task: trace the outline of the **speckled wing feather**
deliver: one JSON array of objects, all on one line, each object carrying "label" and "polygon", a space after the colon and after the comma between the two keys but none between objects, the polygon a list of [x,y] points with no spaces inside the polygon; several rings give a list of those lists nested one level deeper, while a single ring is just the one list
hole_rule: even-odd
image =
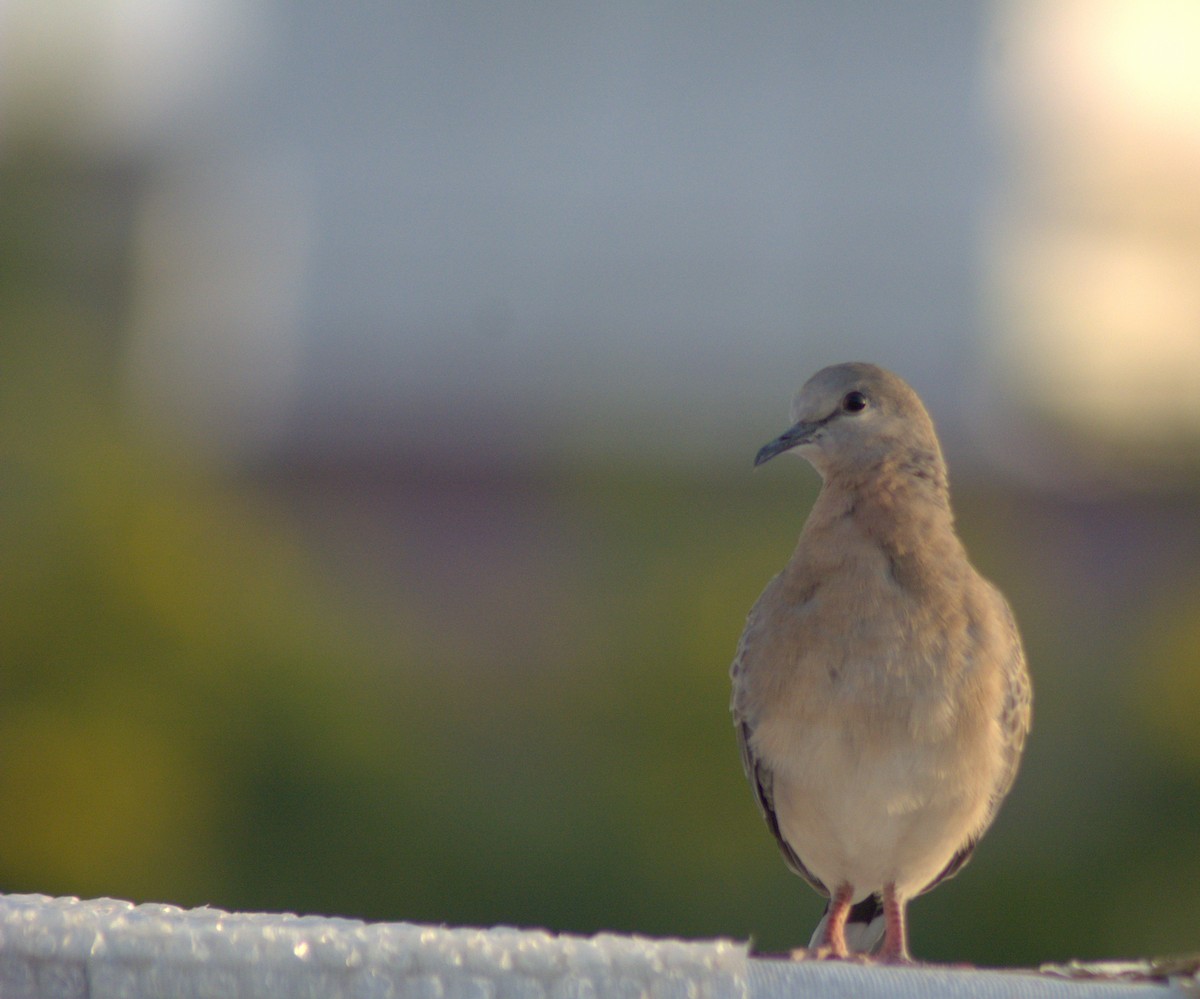
[{"label": "speckled wing feather", "polygon": [[1022,645],[1014,616],[1006,600],[998,590],[986,583],[991,590],[993,597],[1003,612],[1009,645],[1009,653],[1005,660],[1006,693],[999,721],[1003,738],[1003,765],[991,792],[988,812],[985,821],[977,833],[964,844],[940,873],[920,893],[926,892],[955,875],[970,859],[978,841],[991,825],[1003,801],[1014,783],[1032,718],[1032,689]]},{"label": "speckled wing feather", "polygon": [[1005,662],[1006,696],[1000,722],[1003,734],[1005,767],[993,790],[988,823],[993,819],[1001,803],[1010,790],[1015,779],[1032,719],[1032,687],[1015,618],[1007,602],[998,591],[994,591],[997,599],[1003,607],[1011,652]]},{"label": "speckled wing feather", "polygon": [[817,891],[828,897],[830,893],[826,886],[808,869],[782,835],[774,805],[772,771],[754,752],[751,742],[754,722],[747,714],[739,694],[743,689],[742,674],[752,635],[758,623],[756,613],[752,608],[730,670],[733,686],[731,709],[743,767],[761,812],[780,849],[789,868],[801,877]]}]

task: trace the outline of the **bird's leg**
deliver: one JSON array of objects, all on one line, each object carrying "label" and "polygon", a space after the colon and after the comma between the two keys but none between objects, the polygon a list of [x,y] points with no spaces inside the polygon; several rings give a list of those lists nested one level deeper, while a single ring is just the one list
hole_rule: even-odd
[{"label": "bird's leg", "polygon": [[894,883],[889,883],[883,889],[883,906],[885,918],[885,936],[880,958],[884,963],[899,964],[912,963],[908,950],[906,927],[906,901],[897,894]]},{"label": "bird's leg", "polygon": [[842,883],[831,898],[823,942],[818,949],[818,956],[840,959],[849,957],[845,934],[845,926],[850,910],[853,890],[850,884]]}]

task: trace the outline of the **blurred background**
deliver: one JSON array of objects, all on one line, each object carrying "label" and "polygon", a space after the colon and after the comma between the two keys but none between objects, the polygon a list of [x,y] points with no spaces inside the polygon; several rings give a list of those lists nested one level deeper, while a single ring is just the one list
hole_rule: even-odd
[{"label": "blurred background", "polygon": [[822,903],[784,868],[742,777],[727,708],[729,666],[747,609],[790,552],[818,483],[799,461],[750,471],[756,448],[785,428],[791,393],[823,364],[870,359],[902,373],[927,400],[947,446],[961,528],[978,566],[1010,595],[1024,632],[1037,690],[1034,734],[1014,793],[966,873],[911,907],[913,950],[924,959],[1011,963],[1194,950],[1200,943],[1200,68],[1200,7],[1188,0],[738,4],[327,4],[294,0],[4,0],[0,24],[0,889],[402,920],[738,938],[776,952],[807,941]]}]

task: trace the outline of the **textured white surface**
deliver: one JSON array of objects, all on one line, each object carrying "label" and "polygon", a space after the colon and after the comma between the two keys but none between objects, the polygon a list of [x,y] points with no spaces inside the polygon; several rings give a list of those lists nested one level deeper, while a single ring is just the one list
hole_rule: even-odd
[{"label": "textured white surface", "polygon": [[1150,982],[1134,983],[1119,981],[1073,980],[1021,970],[984,970],[935,966],[893,967],[835,962],[798,962],[751,959],[748,979],[753,999],[802,999],[808,997],[827,999],[993,999],[1170,999],[1181,996],[1195,997],[1197,992],[1187,992],[1178,986]]},{"label": "textured white surface", "polygon": [[0,896],[0,999],[213,999],[317,997],[324,999],[600,999],[732,999],[736,997],[949,997],[1033,997],[1037,999],[1156,999],[1185,992],[1158,985],[1066,981],[1024,972],[981,972],[934,968],[893,968],[836,963],[749,959],[745,945],[726,941],[691,943],[610,935],[587,938],[508,929],[450,929],[408,924],[370,924],[353,920],[269,914],[231,914],[217,910],[32,896]]},{"label": "textured white surface", "polygon": [[269,914],[232,914],[209,908],[185,910],[170,906],[24,896],[0,896],[0,999],[160,999],[164,997],[374,999],[403,996],[418,999],[588,999],[610,996],[716,999],[746,995],[746,948],[729,942],[686,943],[613,936],[584,938],[510,929],[448,929],[408,924],[370,924],[353,920]]}]

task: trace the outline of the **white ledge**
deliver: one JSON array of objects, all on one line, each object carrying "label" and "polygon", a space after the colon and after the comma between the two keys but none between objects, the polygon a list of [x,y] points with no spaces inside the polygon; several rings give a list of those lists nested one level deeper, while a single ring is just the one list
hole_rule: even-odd
[{"label": "white ledge", "polygon": [[803,962],[751,957],[745,944],[725,940],[689,942],[611,935],[583,937],[507,928],[464,929],[273,914],[233,914],[210,908],[183,910],[174,906],[24,895],[0,896],[0,996],[4,999],[215,999],[317,997],[321,999],[602,999],[606,997],[665,999],[758,999],[851,996],[861,999],[922,996],[1057,999],[1160,999],[1189,994],[1177,983],[1132,983],[1103,979],[1071,980],[1021,971],[985,971],[931,967],[900,968],[833,962]]}]

